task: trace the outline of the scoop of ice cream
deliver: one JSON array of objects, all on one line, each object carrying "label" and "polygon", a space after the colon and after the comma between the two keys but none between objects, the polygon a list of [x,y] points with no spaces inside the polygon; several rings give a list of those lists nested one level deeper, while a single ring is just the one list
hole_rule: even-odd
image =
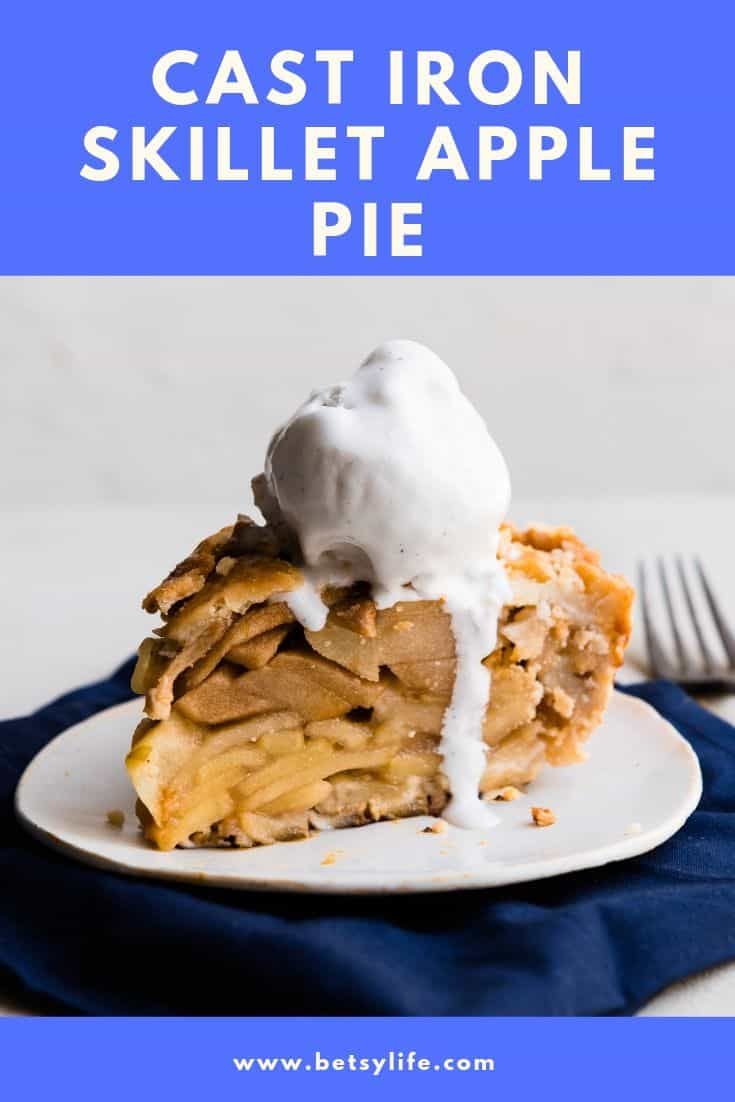
[{"label": "scoop of ice cream", "polygon": [[275,435],[269,446],[264,473],[271,503],[261,503],[272,516],[274,508],[297,539],[305,564],[322,572],[335,572],[372,583],[378,605],[389,605],[401,597],[400,588],[410,584],[423,593],[444,593],[445,579],[487,568],[488,559],[495,559],[498,527],[508,507],[510,487],[506,463],[478,413],[461,391],[452,371],[430,349],[409,340],[394,340],[379,346],[348,382],[316,391]]},{"label": "scoop of ice cream", "polygon": [[487,753],[481,737],[491,678],[482,660],[495,648],[498,614],[507,595],[507,583],[497,556],[499,529],[509,504],[510,484],[506,463],[478,413],[461,391],[452,371],[428,348],[409,340],[394,340],[378,346],[349,381],[314,392],[270,441],[263,476],[255,480],[256,501],[267,519],[296,547],[306,576],[303,588],[285,596],[296,617],[312,631],[323,627],[327,613],[319,592],[324,585],[368,581],[378,607],[387,607],[402,599],[443,599],[452,620],[457,659],[453,696],[445,714],[440,748],[453,799],[444,815],[458,826],[484,827],[496,819],[477,796]]}]

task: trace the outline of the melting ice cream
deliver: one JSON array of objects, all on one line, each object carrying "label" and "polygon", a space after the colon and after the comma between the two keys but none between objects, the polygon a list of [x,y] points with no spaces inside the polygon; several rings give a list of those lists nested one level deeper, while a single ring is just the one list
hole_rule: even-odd
[{"label": "melting ice cream", "polygon": [[408,340],[394,340],[378,346],[349,381],[316,391],[276,433],[269,446],[263,476],[256,481],[256,502],[269,521],[288,533],[300,556],[306,580],[303,587],[287,597],[293,613],[310,630],[323,628],[328,612],[319,595],[323,585],[369,581],[378,608],[413,599],[444,599],[455,637],[457,667],[452,698],[444,716],[440,750],[452,798],[443,816],[458,827],[486,827],[495,817],[479,797],[479,783],[486,763],[482,729],[491,678],[482,661],[495,647],[499,611],[508,596],[508,586],[497,556],[499,529],[510,502],[508,467],[481,417],[461,391],[453,372],[428,348]]}]

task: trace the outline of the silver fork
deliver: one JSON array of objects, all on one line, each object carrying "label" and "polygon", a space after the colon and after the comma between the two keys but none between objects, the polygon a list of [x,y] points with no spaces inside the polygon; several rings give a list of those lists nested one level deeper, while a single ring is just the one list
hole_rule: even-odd
[{"label": "silver fork", "polygon": [[[651,594],[653,586],[649,584],[649,570],[653,573],[652,567],[639,562],[639,590],[650,668],[653,677],[669,679],[692,691],[715,693],[735,693],[735,637],[729,628],[701,562],[697,557],[693,561],[693,571],[696,575],[701,591],[699,598],[687,575],[683,558],[678,555],[675,560],[675,571],[697,643],[699,654],[693,657],[685,644],[675,608],[670,581],[662,557],[657,560],[655,572],[661,591],[671,632],[673,646],[667,649],[654,627]],[[724,664],[715,658],[704,631],[705,615],[709,616],[720,639],[727,659]],[[707,612],[698,611],[698,606],[704,605]]]}]

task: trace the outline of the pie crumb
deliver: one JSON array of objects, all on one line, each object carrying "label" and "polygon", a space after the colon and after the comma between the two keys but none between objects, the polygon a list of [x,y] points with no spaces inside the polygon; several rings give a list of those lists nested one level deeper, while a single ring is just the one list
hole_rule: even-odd
[{"label": "pie crumb", "polygon": [[534,824],[539,827],[546,827],[555,824],[556,820],[556,816],[550,809],[541,807],[534,806],[531,810],[532,819]]},{"label": "pie crumb", "polygon": [[438,819],[434,822],[422,829],[422,833],[439,834],[445,832],[447,828],[447,824],[445,820],[441,819]]},{"label": "pie crumb", "polygon": [[495,799],[496,800],[507,802],[513,801],[520,797],[522,794],[517,787],[510,785],[504,787],[496,794]]},{"label": "pie crumb", "polygon": [[125,816],[124,812],[118,809],[114,809],[107,812],[107,821],[109,825],[117,829],[122,829],[125,822]]},{"label": "pie crumb", "polygon": [[340,850],[334,850],[328,852],[320,863],[323,866],[330,866],[335,864],[338,858],[344,851]]}]

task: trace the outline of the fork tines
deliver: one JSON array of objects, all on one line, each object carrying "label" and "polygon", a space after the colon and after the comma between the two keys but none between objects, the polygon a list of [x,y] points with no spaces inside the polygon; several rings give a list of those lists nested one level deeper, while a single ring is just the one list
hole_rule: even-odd
[{"label": "fork tines", "polygon": [[[641,562],[639,566],[639,589],[646,642],[652,675],[671,679],[688,687],[714,691],[735,691],[735,640],[700,559],[695,557],[688,571],[683,556],[675,557],[673,574],[667,569],[663,559],[659,557],[654,570]],[[671,648],[666,648],[655,625],[654,588],[659,588],[671,635]],[[718,638],[726,657],[724,661],[716,654],[710,640],[714,637]],[[686,622],[691,625],[691,634],[696,643],[694,656],[686,640]]]}]

